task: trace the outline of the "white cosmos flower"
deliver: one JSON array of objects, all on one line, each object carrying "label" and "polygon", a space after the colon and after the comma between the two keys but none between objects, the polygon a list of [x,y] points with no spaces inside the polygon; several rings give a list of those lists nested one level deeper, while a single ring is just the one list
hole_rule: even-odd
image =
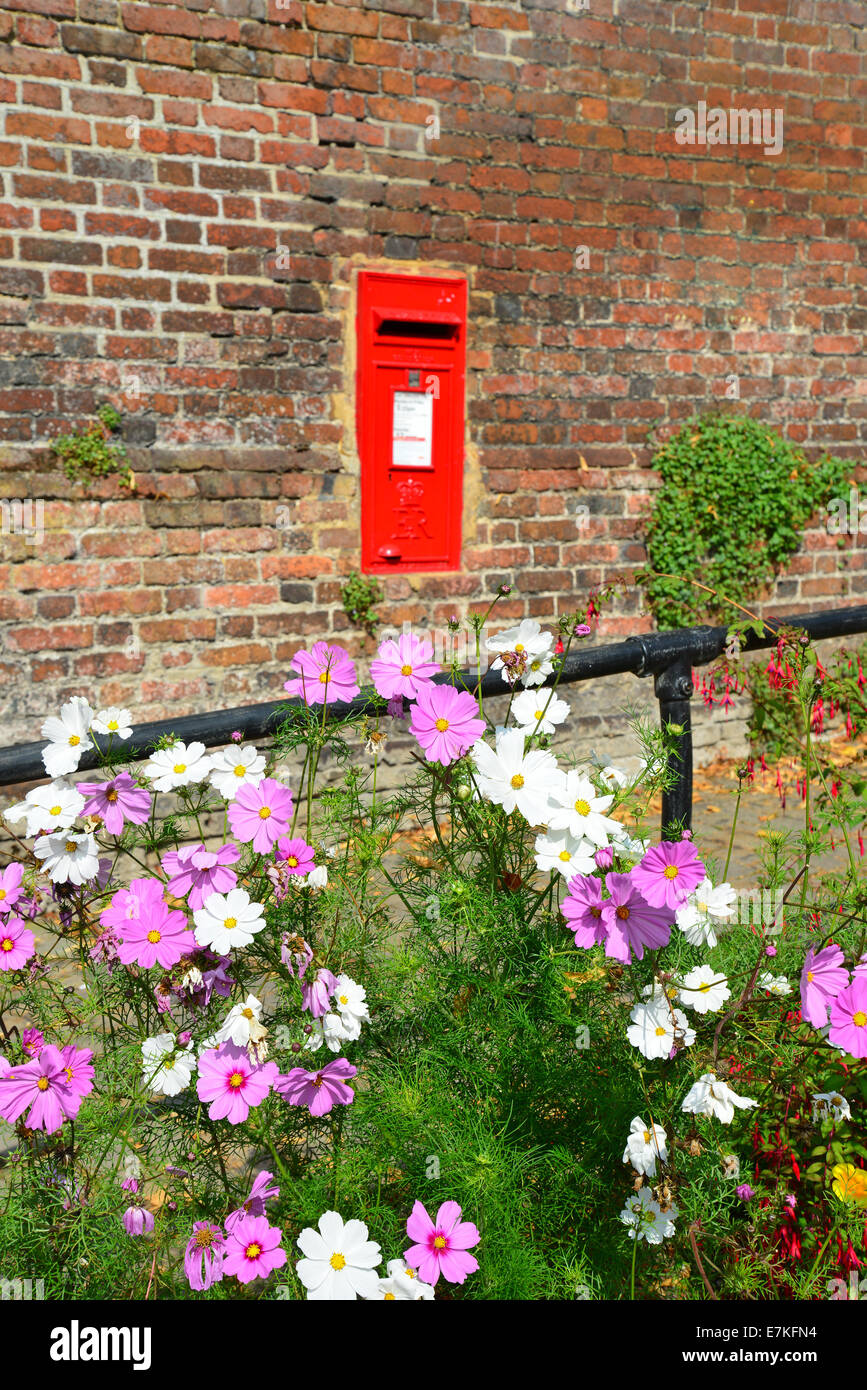
[{"label": "white cosmos flower", "polygon": [[306,1045],[309,1050],[316,1051],[325,1043],[332,1052],[336,1053],[342,1050],[344,1043],[357,1040],[361,1034],[361,1021],[335,1012],[329,1012],[320,1018],[311,1020],[311,1031],[307,1036]]},{"label": "white cosmos flower", "polygon": [[838,1092],[812,1094],[814,1119],[818,1118],[822,1119],[831,1118],[838,1121],[852,1119],[848,1101]]},{"label": "white cosmos flower", "polygon": [[210,782],[226,800],[233,800],[239,788],[245,785],[258,785],[264,776],[266,760],[253,745],[243,747],[233,744],[211,755],[211,765]]},{"label": "white cosmos flower", "polygon": [[765,990],[778,997],[784,997],[792,993],[792,987],[784,975],[776,976],[769,972],[763,972],[757,977],[756,988]]},{"label": "white cosmos flower", "polygon": [[387,1265],[388,1277],[378,1279],[378,1292],[372,1296],[374,1300],[383,1301],[434,1301],[434,1288],[419,1279],[415,1270],[407,1266],[403,1260],[390,1260]]},{"label": "white cosmos flower", "polygon": [[209,947],[220,955],[227,955],[232,949],[247,947],[254,937],[265,925],[263,904],[252,902],[246,890],[234,887],[226,894],[213,893],[205,901],[202,907],[194,911],[195,937],[200,946]]},{"label": "white cosmos flower", "polygon": [[520,679],[523,686],[533,688],[543,684],[547,677],[554,672],[553,655],[553,650],[549,650],[539,655],[532,657],[528,662],[525,670]]},{"label": "white cosmos flower", "polygon": [[706,946],[712,950],[718,943],[714,923],[727,920],[736,914],[737,892],[729,883],[722,883],[714,887],[710,878],[706,876],[702,882],[676,910],[676,923],[690,944],[697,947]]},{"label": "white cosmos flower", "polygon": [[713,1073],[704,1073],[693,1085],[681,1105],[681,1110],[687,1113],[718,1118],[723,1123],[729,1124],[734,1116],[735,1107],[745,1109],[757,1106],[757,1101],[739,1096]]},{"label": "white cosmos flower", "polygon": [[512,700],[511,711],[516,725],[528,736],[540,733],[553,734],[557,726],[569,717],[570,707],[565,701],[545,690],[537,691],[526,689]]},{"label": "white cosmos flower", "polygon": [[674,1221],[678,1214],[678,1209],[673,1205],[663,1212],[658,1203],[653,1197],[648,1187],[642,1186],[638,1192],[628,1198],[620,1217],[621,1221],[628,1227],[628,1234],[631,1239],[644,1240],[650,1244],[658,1245],[675,1234]]},{"label": "white cosmos flower", "polygon": [[307,875],[299,878],[299,883],[305,886],[316,889],[323,888],[328,884],[328,874],[327,867],[323,865],[314,867]]},{"label": "white cosmos flower", "polygon": [[145,1039],[142,1044],[143,1072],[146,1083],[152,1091],[171,1096],[177,1095],[189,1086],[196,1061],[191,1048],[179,1048],[175,1034],[168,1032]]},{"label": "white cosmos flower", "polygon": [[655,1124],[648,1125],[637,1115],[631,1122],[630,1131],[622,1161],[631,1163],[636,1172],[655,1177],[657,1160],[668,1162],[666,1131],[662,1126]]},{"label": "white cosmos flower", "polygon": [[155,791],[168,792],[187,785],[203,781],[207,778],[211,765],[211,757],[205,754],[205,745],[197,741],[187,745],[179,741],[169,748],[156,751],[145,766],[144,775],[151,781]]},{"label": "white cosmos flower", "polygon": [[597,773],[598,778],[613,792],[617,789],[625,788],[628,784],[629,780],[628,775],[620,769],[612,765],[606,765],[599,769]]},{"label": "white cosmos flower", "polygon": [[524,753],[525,735],[518,729],[506,729],[497,739],[495,751],[481,741],[474,744],[470,755],[477,769],[476,779],[480,793],[509,813],[517,809],[530,825],[544,824],[547,816],[548,793],[552,783],[559,774],[555,757],[542,749]]},{"label": "white cosmos flower", "polygon": [[648,1059],[668,1059],[673,1048],[690,1046],[694,1043],[696,1035],[682,1011],[675,1008],[669,1008],[662,997],[656,997],[649,1004],[637,1003],[630,1013],[631,1024],[627,1029],[627,1039]]},{"label": "white cosmos flower", "polygon": [[[488,651],[498,654],[514,652],[520,656],[534,657],[544,655],[553,647],[553,634],[548,630],[543,631],[539,622],[534,619],[524,619],[516,626],[498,633],[494,637],[486,639],[485,646]],[[499,669],[502,664],[499,658],[493,664],[493,669]]]},{"label": "white cosmos flower", "polygon": [[354,1020],[360,1022],[369,1020],[369,1009],[366,999],[366,990],[344,973],[337,976],[337,985],[333,993],[332,998],[339,1012],[345,1021]]},{"label": "white cosmos flower", "polygon": [[250,1042],[257,1044],[263,1039],[267,1031],[261,1022],[263,1004],[253,995],[249,993],[245,1001],[234,1006],[230,1011],[216,1036],[219,1043],[230,1041],[240,1047],[247,1047]]},{"label": "white cosmos flower", "polygon": [[680,1001],[684,1006],[692,1008],[699,1014],[718,1011],[731,996],[731,992],[726,983],[726,977],[709,965],[702,965],[695,968],[685,975],[679,990]]},{"label": "white cosmos flower", "polygon": [[4,814],[6,819],[16,824],[26,816],[26,836],[34,836],[44,830],[64,830],[69,828],[81,813],[85,804],[85,797],[73,786],[60,781],[29,791],[24,800],[9,808]]},{"label": "white cosmos flower", "polygon": [[132,735],[131,714],[127,709],[115,707],[109,707],[99,711],[93,719],[91,727],[95,732],[105,735],[111,734],[120,739],[125,740]]},{"label": "white cosmos flower", "polygon": [[609,836],[622,835],[623,827],[616,821],[603,814],[611,804],[613,795],[599,796],[589,776],[579,770],[571,770],[565,774],[564,779],[550,788],[545,822],[551,830],[567,830],[576,837],[585,837],[598,847],[608,844]]},{"label": "white cosmos flower", "polygon": [[88,735],[93,717],[93,712],[87,700],[80,696],[76,696],[62,706],[60,717],[51,716],[42,724],[41,735],[50,741],[42,751],[43,762],[49,777],[54,778],[74,771],[78,766],[82,752],[91,745]]},{"label": "white cosmos flower", "polygon": [[589,840],[572,835],[568,830],[542,833],[536,838],[535,845],[536,866],[540,872],[558,871],[568,880],[579,874],[591,875],[596,869],[595,846]]},{"label": "white cosmos flower", "polygon": [[296,1242],[304,1257],[295,1264],[298,1276],[307,1290],[307,1300],[326,1301],[355,1301],[359,1296],[365,1299],[376,1299],[378,1292],[378,1277],[375,1271],[381,1260],[380,1244],[368,1240],[368,1228],[362,1221],[352,1220],[345,1223],[338,1213],[329,1210],[320,1217],[317,1230],[307,1227],[301,1233]]},{"label": "white cosmos flower", "polygon": [[69,883],[80,885],[93,879],[99,871],[99,857],[95,837],[89,833],[82,834],[69,831],[40,837],[34,845],[34,853],[43,863],[43,868],[55,883]]}]

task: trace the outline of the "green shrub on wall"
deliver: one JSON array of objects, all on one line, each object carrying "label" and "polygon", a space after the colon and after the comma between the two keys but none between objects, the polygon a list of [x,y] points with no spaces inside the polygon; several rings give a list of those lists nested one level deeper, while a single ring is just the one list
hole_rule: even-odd
[{"label": "green shrub on wall", "polygon": [[89,425],[72,434],[59,437],[52,443],[51,449],[71,482],[81,482],[86,485],[95,480],[115,474],[120,486],[135,490],[135,480],[122,443],[113,438],[120,432],[121,416],[113,406],[105,404],[98,410],[96,419]]},{"label": "green shrub on wall", "polygon": [[[827,456],[812,464],[802,451],[760,422],[745,416],[716,415],[691,419],[656,451],[653,463],[663,482],[655,497],[646,538],[650,573],[645,576],[649,602],[660,628],[687,626],[711,617],[726,620],[734,613],[726,598],[739,601],[755,597],[797,550],[807,521],[844,490],[853,467],[852,462]],[[686,581],[692,579],[717,592],[714,598]]]}]

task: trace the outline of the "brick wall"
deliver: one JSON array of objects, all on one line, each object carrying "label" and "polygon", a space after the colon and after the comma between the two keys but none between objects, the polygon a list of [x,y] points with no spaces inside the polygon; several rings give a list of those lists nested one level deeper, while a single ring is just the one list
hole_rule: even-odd
[{"label": "brick wall", "polygon": [[[465,274],[471,287],[463,570],[457,574],[389,577],[385,619],[430,623],[481,604],[504,577],[517,587],[502,615],[551,617],[644,558],[641,518],[653,487],[647,429],[723,403],[736,376],[742,405],[807,448],[861,458],[867,425],[864,358],[867,6],[854,0],[716,0],[668,5],[639,0],[530,0],[505,6],[449,0],[366,0],[365,4],[222,0],[145,4],[98,0],[9,0],[0,7],[0,435],[0,497],[44,500],[45,538],[0,535],[0,674],[7,736],[32,739],[42,716],[72,692],[131,706],[138,720],[276,696],[296,646],[331,632],[365,652],[340,609],[340,578],[359,563],[352,327],[356,269],[378,265]],[[865,543],[854,536],[842,550],[818,523],[768,602],[776,612],[864,600]],[[119,406],[138,489],[130,497],[111,480],[74,488],[52,463],[48,441],[88,420],[106,399]],[[783,109],[785,146],[776,158],[755,147],[678,145],[675,112],[698,103]],[[632,596],[605,617],[603,636],[647,627]]]}]

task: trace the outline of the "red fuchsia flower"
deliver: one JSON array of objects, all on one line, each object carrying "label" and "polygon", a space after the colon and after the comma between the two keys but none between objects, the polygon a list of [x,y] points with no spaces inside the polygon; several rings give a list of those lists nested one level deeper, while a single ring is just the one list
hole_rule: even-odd
[{"label": "red fuchsia flower", "polygon": [[237,885],[237,876],[228,866],[239,861],[240,851],[236,845],[228,844],[222,846],[216,852],[207,851],[201,841],[198,845],[184,846],[177,851],[170,851],[163,855],[161,865],[168,877],[168,890],[176,897],[188,896],[188,905],[192,911],[199,910],[210,895],[214,893],[226,894]]},{"label": "red fuchsia flower", "polygon": [[357,682],[355,666],[345,649],[319,641],[313,645],[310,653],[302,649],[295,653],[289,667],[300,672],[300,677],[284,682],[284,688],[291,696],[300,698],[308,705],[328,704],[337,701],[351,701],[361,690]]},{"label": "red fuchsia flower", "polygon": [[465,691],[457,691],[451,685],[432,685],[420,687],[413,710],[409,730],[416,738],[425,753],[427,761],[440,763],[445,767],[467,752],[485,731],[486,721],[478,716],[478,705],[473,696]]},{"label": "red fuchsia flower", "polygon": [[282,1234],[280,1227],[271,1227],[264,1216],[245,1216],[227,1236],[222,1268],[224,1275],[233,1275],[242,1283],[248,1283],[257,1278],[265,1278],[275,1269],[282,1267],[287,1261],[287,1255],[280,1245]]},{"label": "red fuchsia flower", "polygon": [[147,970],[158,964],[168,971],[186,954],[196,949],[195,935],[188,927],[186,915],[181,911],[170,909],[161,897],[157,900],[150,898],[141,908],[141,916],[122,925],[119,929],[121,940],[117,948],[119,960],[125,964],[136,963]]},{"label": "red fuchsia flower", "polygon": [[138,825],[146,823],[150,816],[152,801],[151,793],[138,787],[129,772],[122,772],[113,779],[102,783],[78,783],[77,790],[88,798],[81,812],[82,816],[100,816],[109,834],[121,835],[125,821]]},{"label": "red fuchsia flower", "polygon": [[150,1211],[143,1207],[137,1205],[128,1207],[122,1215],[122,1223],[128,1235],[136,1237],[146,1233],[151,1233],[154,1229],[154,1216]]},{"label": "red fuchsia flower", "polygon": [[283,864],[289,873],[301,875],[308,873],[314,866],[314,850],[304,839],[284,836],[278,841],[276,854],[277,860]]},{"label": "red fuchsia flower", "polygon": [[35,938],[22,919],[17,917],[10,917],[0,923],[0,971],[20,970],[35,954]]},{"label": "red fuchsia flower", "polygon": [[22,1047],[26,1054],[32,1058],[37,1058],[44,1044],[44,1036],[39,1029],[32,1028],[24,1030],[22,1038]]},{"label": "red fuchsia flower", "polygon": [[867,976],[860,974],[830,1002],[830,1024],[829,1039],[832,1044],[843,1048],[854,1057],[861,1058],[867,1057]]},{"label": "red fuchsia flower", "polygon": [[602,906],[603,921],[607,930],[606,955],[625,963],[629,963],[631,949],[639,961],[643,958],[644,948],[653,949],[667,945],[671,931],[671,913],[663,908],[651,906],[635,885],[633,869],[632,874],[607,873],[605,883],[610,896]]},{"label": "red fuchsia flower", "polygon": [[[42,1049],[38,1058],[21,1066],[0,1068],[0,1116],[13,1124],[29,1109],[25,1122],[29,1129],[42,1129],[47,1133],[52,1133],[63,1125],[64,1119],[73,1119],[77,1116],[81,1102],[81,1093],[73,1089],[69,1082],[66,1063],[62,1054],[55,1046],[49,1045]],[[85,1055],[90,1059],[92,1052]]]},{"label": "red fuchsia flower", "polygon": [[641,861],[632,871],[632,879],[635,887],[651,906],[673,912],[705,878],[706,870],[693,845],[687,839],[676,842],[663,842],[648,850]]},{"label": "red fuchsia flower", "polygon": [[377,658],[370,662],[370,675],[377,692],[387,700],[402,696],[412,700],[416,698],[421,687],[430,683],[433,676],[441,670],[440,665],[433,660],[433,646],[428,639],[404,633],[397,640],[387,639],[379,646]]},{"label": "red fuchsia flower", "polygon": [[567,893],[561,904],[561,911],[574,934],[576,947],[589,949],[605,940],[607,932],[602,910],[603,905],[602,890],[599,880],[590,876],[579,875],[569,880]]},{"label": "red fuchsia flower", "polygon": [[441,1274],[448,1282],[462,1284],[467,1276],[478,1269],[478,1261],[467,1252],[480,1242],[480,1233],[472,1222],[461,1222],[462,1209],[455,1201],[446,1201],[438,1209],[436,1219],[432,1220],[421,1201],[416,1200],[407,1223],[407,1236],[415,1242],[403,1255],[407,1265],[416,1270],[420,1279],[427,1284],[435,1285]]},{"label": "red fuchsia flower", "polygon": [[807,952],[800,980],[801,1006],[802,1018],[816,1028],[822,1028],[827,1024],[829,1006],[832,1000],[849,982],[848,972],[843,966],[844,954],[837,945],[832,943],[816,953],[811,946]]},{"label": "red fuchsia flower", "polygon": [[185,1250],[184,1270],[191,1288],[196,1291],[205,1291],[215,1283],[222,1281],[224,1255],[226,1248],[226,1238],[222,1229],[210,1221],[194,1222],[190,1239]]},{"label": "red fuchsia flower", "polygon": [[230,1213],[225,1222],[226,1231],[230,1232],[247,1216],[264,1216],[266,1212],[265,1204],[267,1200],[276,1199],[279,1195],[279,1186],[269,1186],[273,1181],[273,1174],[263,1171],[256,1176],[249,1196],[239,1209]]},{"label": "red fuchsia flower", "polygon": [[208,1114],[212,1120],[225,1118],[233,1125],[243,1123],[247,1118],[250,1109],[258,1106],[267,1096],[278,1075],[276,1063],[268,1062],[256,1065],[251,1062],[246,1048],[227,1042],[218,1048],[205,1051],[199,1059],[197,1089],[199,1100],[210,1103]]},{"label": "red fuchsia flower", "polygon": [[6,915],[20,896],[22,891],[23,867],[20,863],[14,862],[7,865],[0,873],[0,915]]},{"label": "red fuchsia flower", "polygon": [[312,982],[307,982],[302,985],[302,1008],[310,1012],[313,1018],[321,1018],[329,1011],[328,1007],[330,999],[337,986],[337,980],[331,971],[326,968],[321,968]]},{"label": "red fuchsia flower", "polygon": [[234,835],[241,843],[252,843],[254,851],[261,854],[269,853],[272,847],[288,829],[292,815],[293,801],[289,788],[272,778],[264,778],[256,785],[246,784],[239,789],[234,800],[228,805],[228,819]]},{"label": "red fuchsia flower", "polygon": [[312,1116],[317,1117],[329,1113],[334,1105],[349,1105],[354,1099],[354,1093],[346,1082],[357,1074],[357,1069],[344,1058],[337,1058],[317,1072],[294,1067],[285,1075],[278,1076],[273,1088],[284,1097],[290,1105],[306,1106]]}]

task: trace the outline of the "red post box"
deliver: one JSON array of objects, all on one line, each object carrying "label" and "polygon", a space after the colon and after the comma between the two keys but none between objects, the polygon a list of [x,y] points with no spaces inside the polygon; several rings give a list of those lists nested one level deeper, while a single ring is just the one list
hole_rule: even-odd
[{"label": "red post box", "polygon": [[424,277],[377,271],[361,271],[359,277],[357,327],[357,431],[361,470],[361,504],[362,568],[365,572],[454,570],[460,567],[462,502],[467,301],[467,281],[436,276]]}]

